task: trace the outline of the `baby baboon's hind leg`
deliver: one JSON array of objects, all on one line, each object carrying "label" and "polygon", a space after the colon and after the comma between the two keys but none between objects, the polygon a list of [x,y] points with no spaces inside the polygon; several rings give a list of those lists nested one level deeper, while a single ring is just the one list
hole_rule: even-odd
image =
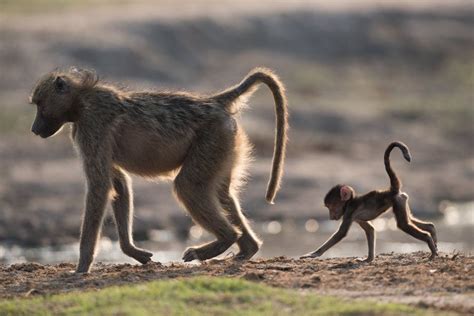
[{"label": "baby baboon's hind leg", "polygon": [[431,254],[430,259],[432,259],[438,255],[436,246],[434,241],[430,234],[426,231],[419,229],[412,221],[410,217],[411,215],[410,209],[408,203],[408,195],[404,193],[401,193],[394,199],[393,208],[397,223],[397,226],[403,231],[418,239],[426,242],[431,250]]},{"label": "baby baboon's hind leg", "polygon": [[403,192],[399,194],[398,200],[399,202],[405,204],[405,206],[409,214],[411,222],[415,225],[420,229],[430,233],[431,236],[436,246],[437,244],[437,234],[436,229],[433,223],[429,222],[422,221],[414,217],[410,210],[408,203],[409,198],[408,194],[407,194]]},{"label": "baby baboon's hind leg", "polygon": [[120,247],[125,254],[144,264],[150,261],[153,254],[144,250],[137,248],[133,243],[132,229],[133,225],[133,194],[130,179],[123,171],[118,170],[114,170],[113,177],[113,187],[115,192],[115,196],[112,202],[112,206],[120,242]]},{"label": "baby baboon's hind leg", "polygon": [[242,213],[238,199],[229,189],[229,185],[230,181],[227,181],[227,184],[222,186],[219,192],[219,198],[224,209],[228,212],[231,223],[239,228],[242,233],[241,237],[237,241],[240,251],[234,258],[237,260],[248,260],[260,249],[261,241],[256,236],[251,227],[250,227],[246,218]]},{"label": "baby baboon's hind leg", "polygon": [[188,248],[183,255],[183,261],[204,260],[212,258],[224,252],[240,237],[240,233],[227,219],[218,197],[218,184],[222,182],[221,176],[227,173],[226,169],[230,169],[232,164],[233,134],[229,131],[215,126],[207,129],[205,134],[198,136],[188,154],[174,183],[175,194],[185,207],[195,222],[214,235],[217,239],[212,242],[200,246]]},{"label": "baby baboon's hind leg", "polygon": [[416,225],[419,229],[429,232],[435,244],[436,246],[437,244],[437,236],[436,229],[433,223],[429,222],[422,221],[416,218],[411,215],[410,220],[411,218],[412,223]]}]

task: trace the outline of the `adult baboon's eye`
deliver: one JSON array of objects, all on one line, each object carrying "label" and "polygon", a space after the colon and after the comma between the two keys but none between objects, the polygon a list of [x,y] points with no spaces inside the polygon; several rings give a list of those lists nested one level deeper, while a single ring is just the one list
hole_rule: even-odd
[{"label": "adult baboon's eye", "polygon": [[45,108],[44,107],[44,103],[42,102],[37,102],[36,104],[37,108],[37,112],[38,112],[42,115],[44,115]]}]

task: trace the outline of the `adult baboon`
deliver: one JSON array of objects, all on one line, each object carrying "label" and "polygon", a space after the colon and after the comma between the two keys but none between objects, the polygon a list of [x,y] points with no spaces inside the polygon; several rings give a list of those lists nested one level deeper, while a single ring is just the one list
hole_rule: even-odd
[{"label": "adult baboon", "polygon": [[240,250],[235,258],[241,260],[249,259],[258,251],[260,243],[241,211],[237,196],[238,186],[244,172],[249,152],[247,137],[234,116],[244,105],[246,97],[253,92],[259,83],[265,83],[274,95],[276,114],[276,134],[272,169],[266,195],[266,200],[272,204],[280,184],[286,147],[287,115],[286,100],[282,83],[270,70],[257,67],[241,83],[216,95],[204,96],[180,92],[128,92],[100,82],[95,72],[86,70],[56,71],[45,75],[34,88],[31,100],[37,107],[37,114],[31,131],[44,138],[56,134],[67,121],[73,123],[72,138],[82,158],[87,181],[87,190],[80,244],[80,257],[76,272],[89,272],[94,255],[107,201],[113,196],[112,207],[123,252],[142,263],[150,262],[152,253],[135,247],[132,236],[133,202],[131,185],[127,172],[146,177],[174,177],[174,194],[188,211],[195,222],[214,235],[216,240],[203,245],[187,249],[182,257],[185,261],[209,259],[221,254],[236,241]]}]

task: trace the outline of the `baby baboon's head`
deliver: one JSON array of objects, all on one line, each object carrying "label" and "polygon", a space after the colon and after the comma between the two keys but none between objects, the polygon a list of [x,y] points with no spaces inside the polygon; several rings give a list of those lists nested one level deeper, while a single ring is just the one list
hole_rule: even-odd
[{"label": "baby baboon's head", "polygon": [[339,220],[344,213],[344,207],[347,201],[351,200],[355,195],[355,193],[351,186],[346,185],[342,185],[340,184],[333,187],[326,195],[324,199],[324,204],[329,210],[331,220]]}]

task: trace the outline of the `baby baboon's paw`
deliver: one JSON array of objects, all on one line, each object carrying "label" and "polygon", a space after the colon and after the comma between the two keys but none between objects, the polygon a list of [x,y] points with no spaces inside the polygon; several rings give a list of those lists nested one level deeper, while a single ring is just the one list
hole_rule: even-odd
[{"label": "baby baboon's paw", "polygon": [[89,272],[80,272],[76,270],[74,273],[75,275],[80,276],[80,277],[85,276],[89,274]]},{"label": "baby baboon's paw", "polygon": [[373,261],[374,259],[375,258],[366,257],[368,258],[363,259],[365,258],[357,258],[356,260],[359,262],[369,263]]},{"label": "baby baboon's paw", "polygon": [[184,253],[182,258],[184,262],[189,262],[195,260],[200,260],[197,254],[196,249],[191,247],[192,248],[188,248]]},{"label": "baby baboon's paw", "polygon": [[300,259],[314,258],[322,256],[321,255],[321,254],[317,252],[311,252],[313,253],[309,253],[302,256],[300,256]]}]

